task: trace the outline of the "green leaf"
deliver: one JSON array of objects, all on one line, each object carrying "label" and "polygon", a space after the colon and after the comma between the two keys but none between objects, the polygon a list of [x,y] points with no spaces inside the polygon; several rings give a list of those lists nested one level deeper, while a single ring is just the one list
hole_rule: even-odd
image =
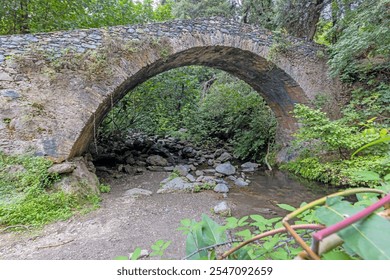
[{"label": "green leaf", "polygon": [[378,173],[371,171],[361,171],[357,172],[352,173],[361,180],[366,182],[370,181],[374,181],[376,182],[380,181],[380,175]]},{"label": "green leaf", "polygon": [[[199,223],[193,227],[191,231],[187,236],[186,243],[186,255],[189,255],[197,251],[202,248],[206,247],[207,245],[204,241],[202,230],[202,225],[203,224]],[[193,260],[197,260],[204,259],[208,257],[207,251],[200,251],[188,259]]]},{"label": "green leaf", "polygon": [[291,211],[291,212],[296,210],[296,208],[290,205],[286,204],[277,204],[278,207],[285,210],[290,211]]},{"label": "green leaf", "polygon": [[245,230],[237,232],[236,234],[235,232],[235,235],[243,237],[245,239],[249,239],[253,236],[252,235],[249,229],[245,229]]},{"label": "green leaf", "polygon": [[241,227],[249,224],[249,223],[245,221],[247,221],[249,217],[247,216],[245,216],[241,218],[238,222],[238,226],[239,226]]},{"label": "green leaf", "polygon": [[118,256],[113,259],[115,260],[128,260],[130,259],[126,256]]},{"label": "green leaf", "polygon": [[[390,259],[390,244],[389,240],[390,224],[387,220],[377,215],[373,214],[338,232],[338,234],[344,241],[346,246],[352,250],[363,259],[372,260]],[[357,207],[352,205],[346,201],[342,201],[340,197],[334,197],[327,200],[326,205],[316,210],[316,215],[319,217],[320,221],[328,226],[335,224],[343,220],[347,216],[351,216],[364,209],[363,207]]]},{"label": "green leaf", "polygon": [[225,242],[227,239],[226,234],[223,230],[223,228],[209,217],[203,213],[202,218],[203,225],[202,227],[204,242],[209,245],[217,244]]},{"label": "green leaf", "polygon": [[153,250],[150,256],[163,256],[164,252],[168,247],[170,245],[172,241],[169,241],[159,240],[155,242],[156,243],[152,245],[151,248]]},{"label": "green leaf", "polygon": [[132,254],[130,260],[136,260],[140,257],[141,253],[141,248],[137,247]]},{"label": "green leaf", "polygon": [[382,143],[390,141],[390,136],[382,136],[384,137],[380,137],[380,138],[369,143],[356,150],[351,156],[352,159],[358,152],[359,152],[369,147]]},{"label": "green leaf", "polygon": [[337,250],[333,250],[331,251],[326,253],[322,255],[322,258],[325,260],[352,260],[351,256],[350,256],[345,252]]}]

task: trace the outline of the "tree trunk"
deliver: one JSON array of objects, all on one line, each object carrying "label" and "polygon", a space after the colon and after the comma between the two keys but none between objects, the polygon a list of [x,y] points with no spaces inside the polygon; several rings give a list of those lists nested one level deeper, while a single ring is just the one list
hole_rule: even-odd
[{"label": "tree trunk", "polygon": [[20,0],[20,33],[24,34],[30,32],[29,27],[29,9],[28,11],[29,5],[29,0]]}]

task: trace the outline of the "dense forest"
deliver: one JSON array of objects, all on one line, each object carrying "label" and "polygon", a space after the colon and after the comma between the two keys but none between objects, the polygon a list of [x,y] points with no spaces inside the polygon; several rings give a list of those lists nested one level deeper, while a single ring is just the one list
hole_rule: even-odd
[{"label": "dense forest", "polygon": [[[320,55],[328,57],[329,73],[324,73],[340,80],[343,84],[343,95],[348,97],[348,103],[342,109],[342,116],[334,121],[322,109],[329,105],[327,97],[318,92],[311,106],[297,105],[293,112],[301,125],[291,147],[300,154],[294,159],[277,167],[307,179],[342,187],[368,187],[388,193],[390,184],[390,0],[382,0],[163,0],[159,1],[147,0],[140,1],[122,0],[67,0],[63,1],[47,0],[3,0],[0,6],[0,35],[20,34],[156,22],[168,20],[220,16],[248,24],[255,24],[268,29],[278,36],[289,35],[324,46],[325,53]],[[248,85],[234,76],[219,70],[197,66],[187,66],[160,74],[139,85],[117,104],[106,117],[99,129],[99,138],[103,139],[131,131],[141,132],[151,135],[172,136],[210,147],[228,145],[232,147],[235,157],[242,160],[251,160],[263,164],[266,156],[270,165],[276,164],[273,158],[280,147],[275,143],[276,118],[261,96]],[[28,177],[19,188],[30,189],[29,194],[34,201],[31,205],[18,206],[9,212],[0,202],[0,224],[29,223],[28,219],[20,219],[26,211],[48,200],[51,210],[64,204],[70,207],[78,204],[79,200],[62,195],[57,199],[35,195],[56,179],[45,171],[50,165],[43,159],[13,158],[0,154],[0,166],[18,162],[28,170]],[[41,224],[71,215],[68,211],[37,222]],[[5,168],[0,169],[0,185],[9,185]],[[248,222],[231,219],[226,227],[231,229]],[[366,205],[372,201],[372,197],[361,198],[360,205]],[[248,257],[248,251],[239,251],[235,258]],[[311,212],[305,212],[304,221],[314,219]],[[269,221],[261,220],[265,229],[270,230]],[[194,224],[186,221],[184,227],[195,228]],[[89,201],[95,204],[97,198],[89,197]],[[213,224],[205,217],[203,223]],[[38,178],[34,172],[41,172]]]}]

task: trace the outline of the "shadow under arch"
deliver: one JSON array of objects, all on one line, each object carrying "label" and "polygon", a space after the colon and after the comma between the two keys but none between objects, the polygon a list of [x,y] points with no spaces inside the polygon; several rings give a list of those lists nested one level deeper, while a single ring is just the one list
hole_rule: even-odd
[{"label": "shadow under arch", "polygon": [[125,81],[112,92],[106,96],[103,101],[85,125],[74,144],[69,155],[70,158],[81,155],[87,150],[88,146],[93,139],[97,128],[114,105],[126,95],[130,91],[140,84],[156,75],[175,68],[194,65],[201,66],[206,66],[219,69],[227,72],[246,82],[264,98],[266,102],[273,111],[278,121],[277,138],[278,143],[286,146],[291,139],[291,135],[297,128],[297,124],[294,118],[291,114],[294,104],[301,103],[306,104],[310,102],[299,84],[284,71],[271,62],[262,57],[257,54],[250,51],[228,46],[203,46],[201,47],[191,47],[185,50],[174,53],[164,58],[160,58],[155,61],[143,67],[134,74],[129,76]]}]

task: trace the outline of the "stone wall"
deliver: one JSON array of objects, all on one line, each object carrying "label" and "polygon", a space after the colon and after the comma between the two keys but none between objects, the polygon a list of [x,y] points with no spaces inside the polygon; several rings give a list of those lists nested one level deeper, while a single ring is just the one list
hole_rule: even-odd
[{"label": "stone wall", "polygon": [[327,67],[325,59],[319,55],[323,50],[317,46],[291,37],[277,38],[270,32],[261,28],[219,18],[195,20],[181,20],[153,24],[23,35],[0,36],[0,149],[8,153],[24,153],[30,151],[38,155],[47,156],[58,162],[82,154],[94,137],[97,127],[115,103],[134,87],[159,73],[178,67],[190,65],[202,65],[222,69],[244,80],[262,95],[277,116],[279,125],[278,134],[280,143],[287,145],[297,125],[290,113],[295,103],[310,103],[317,94],[325,94],[337,105],[340,84],[327,76]]}]

